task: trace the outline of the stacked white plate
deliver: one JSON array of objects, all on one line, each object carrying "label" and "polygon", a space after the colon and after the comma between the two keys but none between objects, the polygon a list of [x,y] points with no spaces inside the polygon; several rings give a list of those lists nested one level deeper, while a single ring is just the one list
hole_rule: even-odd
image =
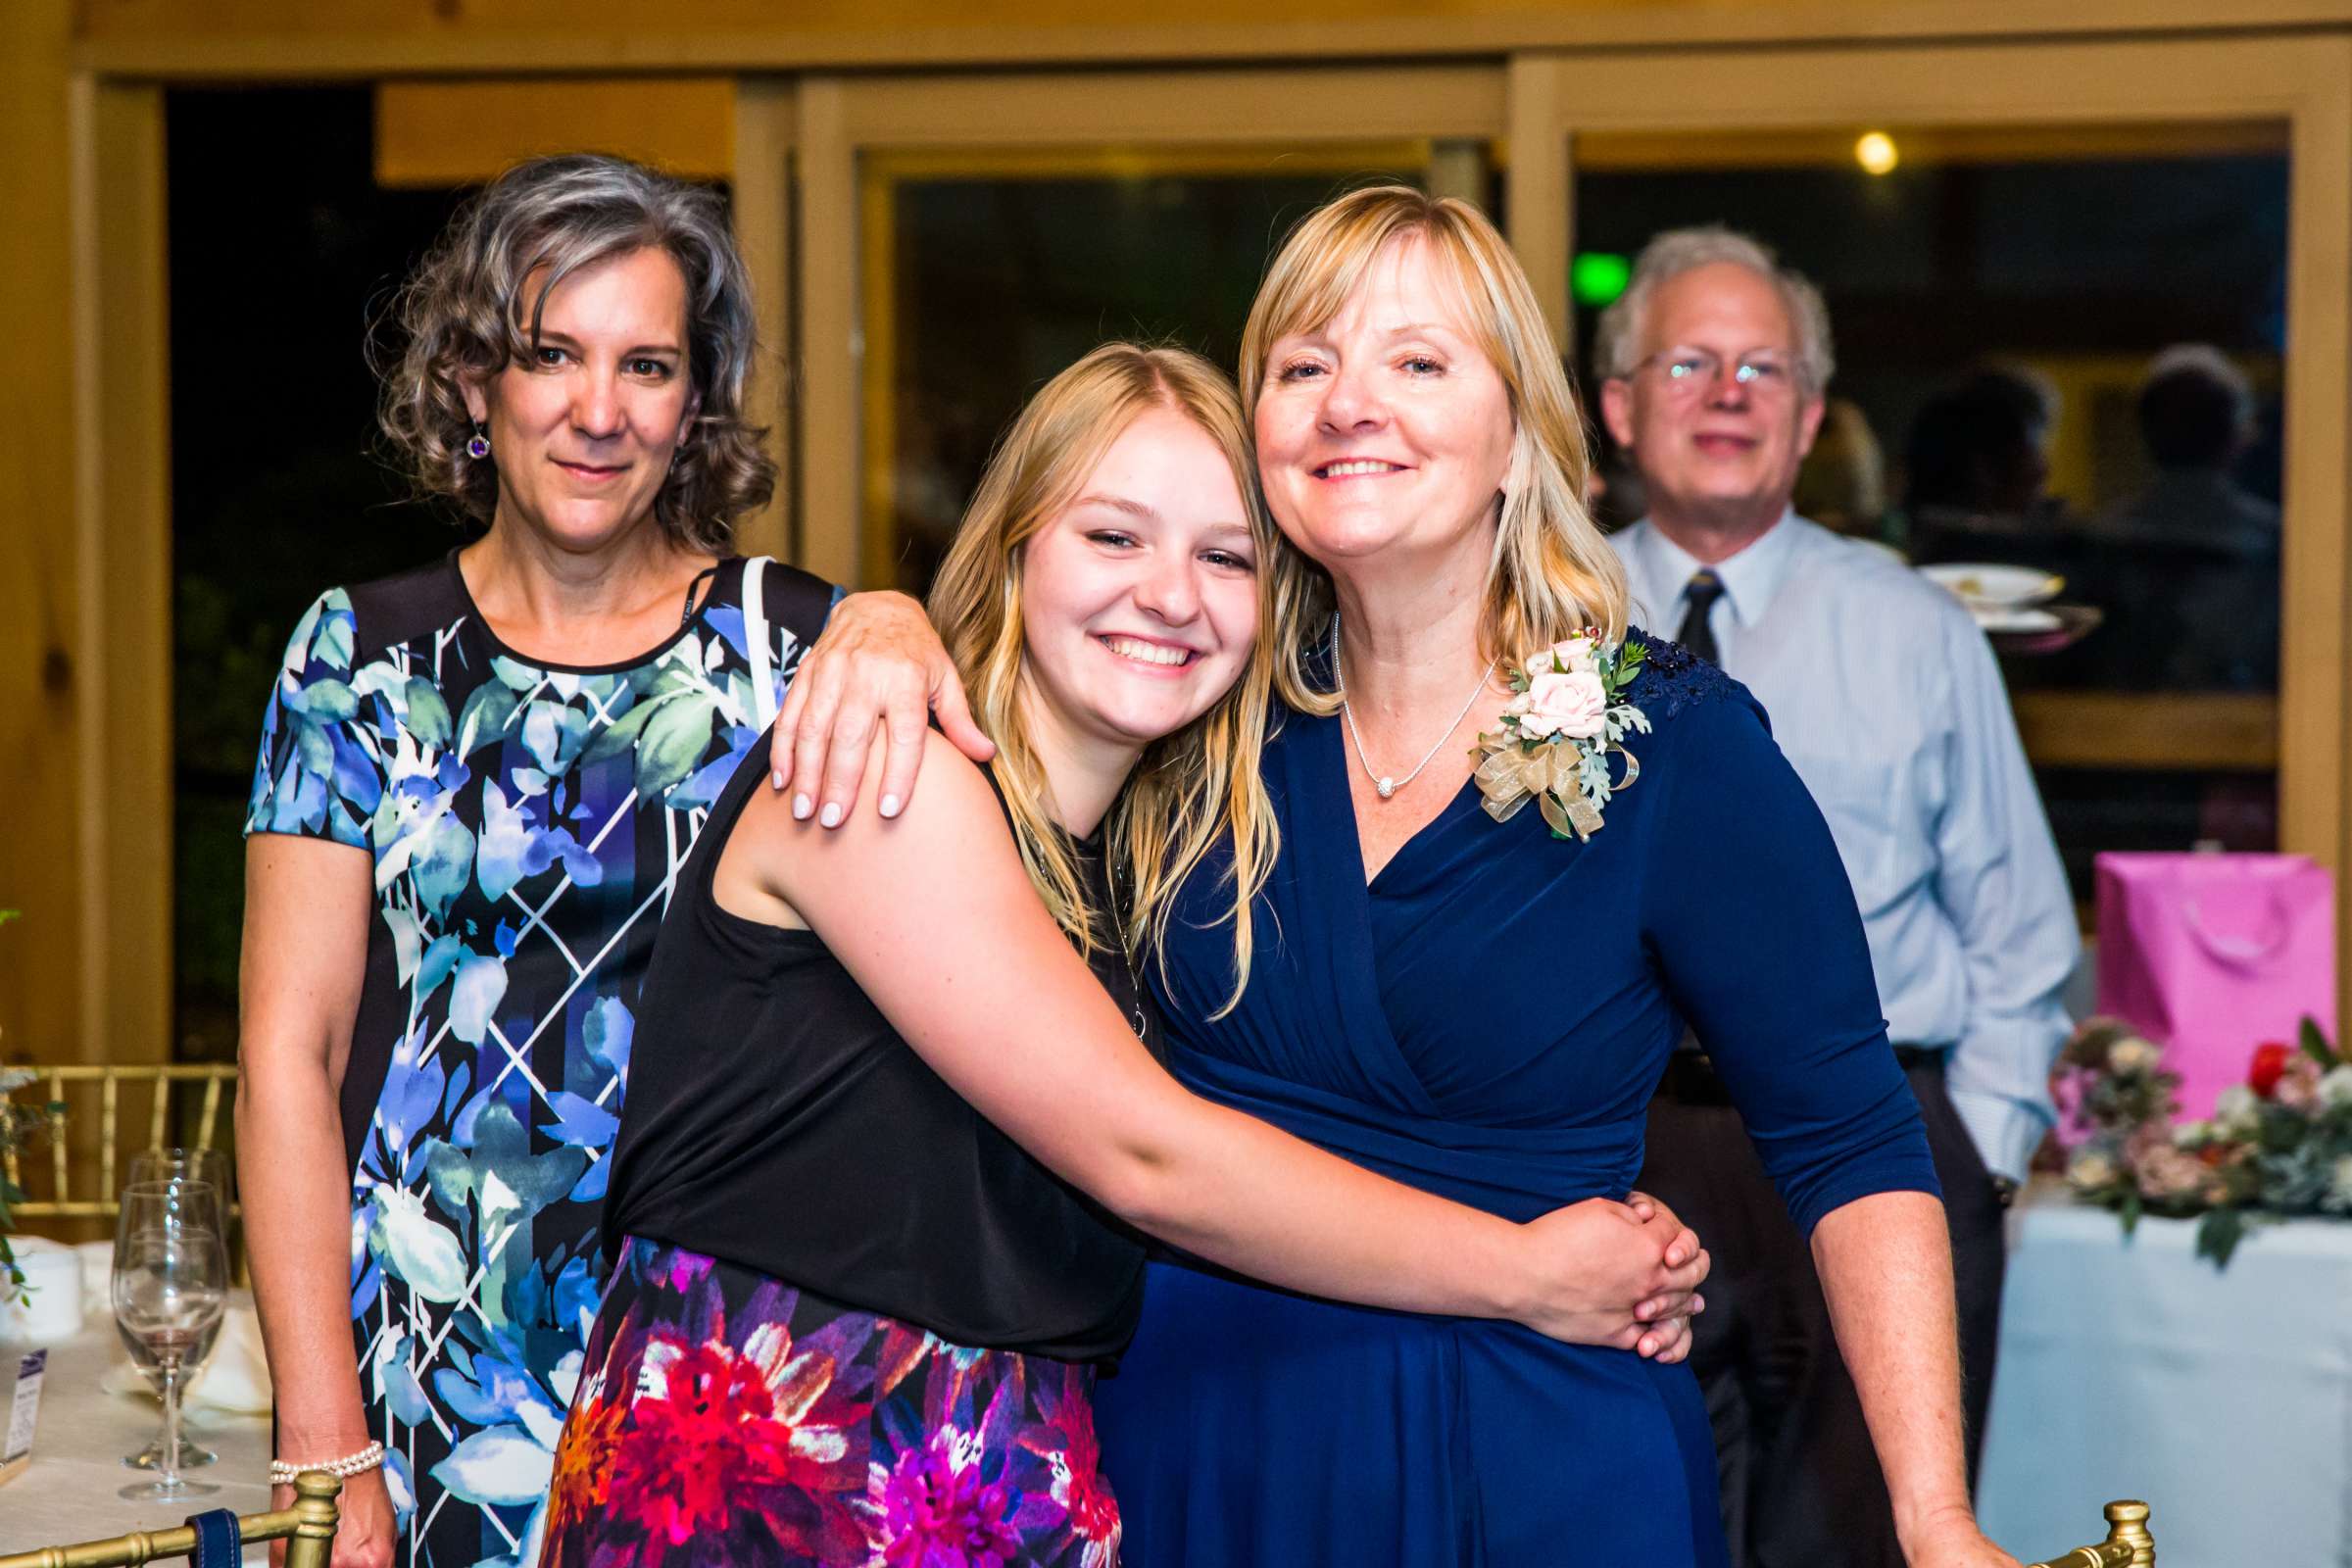
[{"label": "stacked white plate", "polygon": [[2044,607],[2062,591],[2066,583],[2062,576],[2030,566],[1990,564],[1944,564],[1920,568],[1922,573],[1959,598],[1983,630],[1988,633],[2024,633],[2053,631],[2063,626],[2061,617]]}]

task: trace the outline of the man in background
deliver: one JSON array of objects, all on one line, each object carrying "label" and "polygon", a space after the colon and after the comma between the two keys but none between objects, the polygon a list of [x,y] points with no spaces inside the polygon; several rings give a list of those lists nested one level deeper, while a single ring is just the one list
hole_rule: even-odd
[{"label": "man in background", "polygon": [[2137,422],[2156,474],[2141,491],[2096,516],[2096,531],[2127,541],[2200,545],[2219,551],[2250,555],[2276,552],[2279,523],[2278,509],[2240,487],[2230,473],[2256,435],[2253,389],[2243,372],[2220,350],[2207,344],[2179,344],[2161,351],[2148,365],[2137,399]]},{"label": "man in background", "polygon": [[[1647,514],[1612,539],[1629,570],[1637,614],[1747,684],[1766,707],[1781,746],[1822,808],[1857,894],[1896,1052],[1924,1113],[1952,1228],[1972,1486],[1989,1390],[2003,1264],[2002,1209],[2052,1117],[2046,1074],[2070,1025],[2058,1000],[2079,949],[2072,904],[1990,649],[1960,603],[1889,556],[1794,515],[1789,496],[1820,423],[1833,362],[1826,310],[1817,292],[1750,238],[1711,227],[1662,233],[1642,252],[1628,289],[1598,325],[1602,415],[1643,484]],[[1725,1521],[1736,1562],[1761,1568],[1830,1563],[1902,1568],[1890,1507],[1806,1250],[1769,1185],[1700,1043],[1675,1056],[1651,1112],[1645,1183],[1706,1237],[1716,1263],[1692,1348],[1722,1454]]]},{"label": "man in background", "polygon": [[2143,489],[2093,517],[2089,532],[2100,551],[2129,564],[2140,580],[2131,584],[2134,605],[2157,607],[2164,620],[2141,634],[2160,662],[2150,683],[2178,689],[2275,689],[2279,629],[2280,518],[2278,509],[2236,484],[2231,472],[2256,436],[2253,393],[2247,378],[2226,355],[2208,344],[2180,344],[2160,352],[2147,368],[2137,400],[2138,425],[2155,472]]}]

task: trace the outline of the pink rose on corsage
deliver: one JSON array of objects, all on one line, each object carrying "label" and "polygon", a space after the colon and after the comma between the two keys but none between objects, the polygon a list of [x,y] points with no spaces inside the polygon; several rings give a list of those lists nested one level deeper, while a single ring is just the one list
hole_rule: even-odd
[{"label": "pink rose on corsage", "polygon": [[1590,637],[1578,636],[1557,642],[1548,649],[1530,656],[1525,666],[1531,678],[1544,672],[1548,661],[1549,668],[1563,674],[1597,674],[1597,662],[1594,642]]},{"label": "pink rose on corsage", "polygon": [[[1632,785],[1639,776],[1639,763],[1620,738],[1651,730],[1647,717],[1627,698],[1646,656],[1644,644],[1605,644],[1596,630],[1589,629],[1532,653],[1505,677],[1514,695],[1505,708],[1498,731],[1479,736],[1475,775],[1487,812],[1497,822],[1509,821],[1523,806],[1535,801],[1553,838],[1587,840],[1599,829],[1612,795]],[[1613,771],[1612,755],[1622,763]]]},{"label": "pink rose on corsage", "polygon": [[1512,700],[1504,710],[1516,716],[1520,735],[1543,740],[1556,735],[1579,741],[1597,737],[1604,733],[1609,695],[1599,674],[1587,670],[1569,673],[1547,672],[1533,675],[1527,691]]}]

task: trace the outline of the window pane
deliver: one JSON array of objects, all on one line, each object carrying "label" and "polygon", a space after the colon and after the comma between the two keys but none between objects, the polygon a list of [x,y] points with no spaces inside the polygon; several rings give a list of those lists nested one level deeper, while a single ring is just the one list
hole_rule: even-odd
[{"label": "window pane", "polygon": [[415,564],[452,547],[461,536],[429,509],[412,504],[377,452],[374,382],[363,351],[369,317],[449,218],[460,192],[380,190],[373,184],[369,89],[174,90],[168,95],[173,646],[175,1055],[186,1060],[232,1058],[244,867],[241,830],[265,704],[287,638],[309,602],[328,586],[359,582]]},{"label": "window pane", "polygon": [[866,355],[864,580],[921,593],[927,586],[993,448],[1025,400],[1041,383],[1102,341],[1118,338],[1190,347],[1231,373],[1243,326],[1265,265],[1292,223],[1339,190],[1379,178],[1423,184],[1431,149],[1424,143],[1355,149],[1120,152],[1101,150],[874,159],[865,172]]},{"label": "window pane", "polygon": [[[1797,488],[1803,511],[1930,562],[2035,566],[2064,580],[2055,602],[2014,623],[2063,622],[2054,635],[1994,635],[2077,892],[2087,897],[2090,855],[2107,848],[2275,848],[2280,543],[2280,358],[2284,337],[2287,166],[2283,125],[1893,129],[1891,170],[1866,172],[1859,128],[1736,136],[1581,138],[1575,145],[1576,288],[1588,387],[1593,320],[1621,268],[1659,229],[1716,221],[1760,237],[1824,290],[1838,361],[1824,435]],[[1620,484],[1605,502],[1620,523],[1640,512],[1638,486]],[[2096,628],[2052,651],[2085,621]]]}]

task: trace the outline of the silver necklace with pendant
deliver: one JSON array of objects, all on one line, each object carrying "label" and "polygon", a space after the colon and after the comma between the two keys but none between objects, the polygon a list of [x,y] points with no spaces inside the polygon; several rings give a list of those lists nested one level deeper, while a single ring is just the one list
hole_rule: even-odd
[{"label": "silver necklace with pendant", "polygon": [[1428,764],[1457,729],[1487,686],[1498,662],[1498,657],[1492,660],[1455,717],[1415,766],[1400,779],[1379,773],[1368,760],[1362,739],[1345,691],[1340,660],[1340,621],[1335,610],[1332,634],[1333,677],[1339,685],[1343,710],[1360,766],[1373,782],[1380,799],[1386,800],[1410,783]]},{"label": "silver necklace with pendant", "polygon": [[1123,919],[1119,911],[1119,888],[1115,865],[1108,860],[1109,847],[1104,843],[1106,882],[1109,894],[1108,908],[1114,931],[1130,979],[1131,1025],[1137,1040],[1149,1043],[1149,1032],[1139,966],[1133,950],[1128,946]]}]

